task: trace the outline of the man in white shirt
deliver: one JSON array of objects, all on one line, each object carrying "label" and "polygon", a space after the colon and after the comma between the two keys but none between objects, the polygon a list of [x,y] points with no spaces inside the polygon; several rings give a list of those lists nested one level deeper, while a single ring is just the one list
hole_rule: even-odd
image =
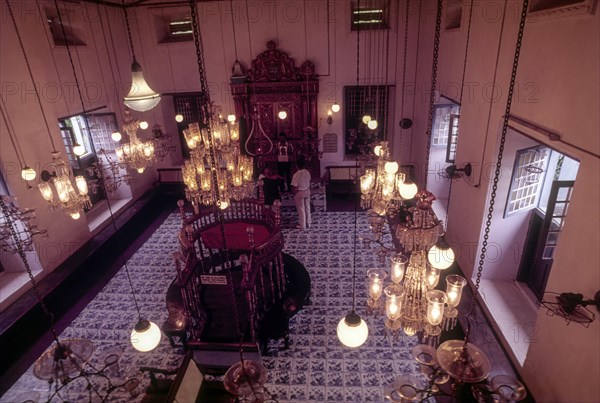
[{"label": "man in white shirt", "polygon": [[297,159],[296,163],[298,170],[293,176],[291,182],[292,190],[294,194],[294,198],[298,213],[299,219],[299,225],[295,228],[304,229],[310,227],[311,222],[310,199],[310,184],[311,176],[309,171],[305,169],[305,159],[301,154]]}]

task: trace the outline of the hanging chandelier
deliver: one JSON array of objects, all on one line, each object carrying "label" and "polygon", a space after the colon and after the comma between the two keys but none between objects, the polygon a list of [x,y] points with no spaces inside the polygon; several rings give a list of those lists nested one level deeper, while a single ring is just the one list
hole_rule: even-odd
[{"label": "hanging chandelier", "polygon": [[[183,131],[186,142],[190,150],[190,159],[186,160],[182,168],[183,178],[186,188],[186,197],[194,206],[218,204],[219,208],[224,209],[228,207],[230,200],[240,200],[253,195],[253,162],[251,157],[241,155],[239,140],[239,125],[234,115],[229,115],[226,121],[213,105],[211,109],[210,128],[201,128],[197,122],[192,123]],[[210,154],[214,152],[214,164]]]},{"label": "hanging chandelier", "polygon": [[120,163],[127,167],[136,170],[139,174],[143,173],[146,168],[156,162],[155,147],[153,140],[143,141],[138,138],[137,131],[140,126],[140,122],[131,116],[131,111],[126,110],[122,127],[123,131],[129,136],[129,142],[116,147],[115,152]]},{"label": "hanging chandelier", "polygon": [[[83,176],[79,175],[74,177],[76,186],[74,187],[71,181],[71,170],[69,166],[60,155],[59,151],[52,151],[52,157],[53,161],[50,165],[55,171],[51,173],[47,170],[42,171],[41,176],[42,182],[38,184],[38,188],[42,196],[49,204],[52,209],[59,207],[74,220],[79,219],[82,211],[91,208],[91,202],[88,193],[88,188],[86,180]],[[51,182],[54,186],[58,200],[55,200],[53,191],[50,184]]]},{"label": "hanging chandelier", "polygon": [[154,124],[152,128],[153,138],[155,145],[154,147],[157,160],[163,161],[166,156],[171,153],[175,151],[175,146],[169,143],[173,135],[163,132],[162,128],[158,124]]},{"label": "hanging chandelier", "polygon": [[382,141],[374,147],[374,151],[377,161],[375,169],[367,169],[364,175],[360,177],[361,203],[361,208],[372,209],[378,216],[384,216],[389,211],[397,211],[404,200],[412,199],[417,193],[418,188],[415,184],[407,180],[405,174],[398,172],[399,168],[399,164],[395,161],[391,160],[387,141]]},{"label": "hanging chandelier", "polygon": [[5,206],[0,217],[0,249],[9,253],[18,253],[18,246],[12,238],[11,227],[11,223],[13,223],[15,234],[20,244],[24,250],[31,250],[33,243],[33,237],[39,235],[45,238],[47,235],[47,230],[38,228],[37,225],[33,224],[32,220],[36,218],[34,209],[20,209],[13,204],[16,198],[0,194],[0,198],[3,202]]},{"label": "hanging chandelier", "polygon": [[93,178],[97,178],[88,181],[88,185],[91,187],[92,193],[96,194],[101,189],[109,193],[115,192],[120,186],[123,183],[129,184],[131,179],[130,173],[121,174],[121,168],[124,168],[122,164],[110,157],[110,154],[103,149],[101,149],[97,153],[98,157],[97,161],[87,168],[88,175]]},{"label": "hanging chandelier", "polygon": [[[413,351],[413,356],[420,365],[427,378],[426,380],[401,376],[392,383],[386,386],[386,397],[393,401],[424,401],[433,396],[449,396],[453,401],[457,397],[471,395],[479,402],[498,401],[519,401],[525,398],[527,393],[523,384],[511,376],[497,375],[487,380],[491,367],[490,361],[484,352],[471,342],[471,318],[475,311],[484,263],[486,259],[493,214],[497,195],[512,102],[529,1],[525,0],[522,7],[506,107],[503,116],[503,121],[487,213],[487,218],[485,224],[469,312],[465,317],[464,340],[448,340],[436,349],[426,345],[417,345]],[[450,305],[443,311],[443,315],[451,315],[460,300],[462,289],[466,284],[466,279],[456,276],[447,276],[446,302]],[[442,312],[440,294],[434,295],[429,290],[427,308],[428,316],[434,316]],[[442,14],[442,0],[438,0],[435,42],[435,48],[438,49]],[[429,300],[440,305],[434,315]],[[451,379],[452,383],[443,390],[441,386]],[[436,252],[436,250],[428,252],[428,262]],[[473,1],[468,15],[473,16]]]}]

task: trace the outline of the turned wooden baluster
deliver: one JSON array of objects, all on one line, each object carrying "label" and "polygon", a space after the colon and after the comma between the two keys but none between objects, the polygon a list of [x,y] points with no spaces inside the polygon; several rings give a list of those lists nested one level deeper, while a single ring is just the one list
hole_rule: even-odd
[{"label": "turned wooden baluster", "polygon": [[173,256],[175,262],[175,266],[177,274],[177,280],[180,281],[182,280],[183,276],[181,264],[181,255],[179,252],[175,252],[174,251]]},{"label": "turned wooden baluster", "polygon": [[186,231],[188,246],[189,250],[188,248],[187,254],[189,258],[189,256],[195,256],[193,257],[197,258],[194,242],[194,229],[192,225],[186,225],[185,229]]},{"label": "turned wooden baluster", "polygon": [[185,202],[182,200],[178,200],[177,203],[181,217],[182,221],[182,223],[184,226],[187,219],[184,207]]},{"label": "turned wooden baluster", "polygon": [[249,312],[251,330],[251,336],[252,340],[255,340],[256,331],[255,322],[256,310],[253,301],[252,290],[249,284],[250,271],[252,270],[250,261],[246,255],[240,255],[240,261],[242,265],[243,278],[242,281],[242,286],[246,288],[246,292],[245,294]]},{"label": "turned wooden baluster", "polygon": [[275,303],[275,287],[276,285],[273,276],[273,262],[271,261],[269,262],[268,263],[268,269],[270,281],[271,301],[274,306]]},{"label": "turned wooden baluster", "polygon": [[277,200],[274,201],[273,205],[273,209],[275,216],[275,226],[278,227],[281,225],[281,201],[277,199]]}]

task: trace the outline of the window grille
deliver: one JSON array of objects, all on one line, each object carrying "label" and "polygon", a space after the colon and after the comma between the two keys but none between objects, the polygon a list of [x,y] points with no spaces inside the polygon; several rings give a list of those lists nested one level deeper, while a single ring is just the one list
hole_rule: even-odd
[{"label": "window grille", "polygon": [[535,147],[517,151],[511,181],[505,213],[506,216],[519,212],[526,211],[537,207],[538,202],[547,169],[549,150],[544,147]]}]

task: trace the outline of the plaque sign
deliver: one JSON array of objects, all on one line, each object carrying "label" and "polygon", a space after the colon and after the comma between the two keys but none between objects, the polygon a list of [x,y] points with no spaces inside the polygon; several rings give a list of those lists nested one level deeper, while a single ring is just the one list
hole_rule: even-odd
[{"label": "plaque sign", "polygon": [[201,283],[205,285],[227,285],[227,277],[224,275],[201,275],[200,278]]}]

